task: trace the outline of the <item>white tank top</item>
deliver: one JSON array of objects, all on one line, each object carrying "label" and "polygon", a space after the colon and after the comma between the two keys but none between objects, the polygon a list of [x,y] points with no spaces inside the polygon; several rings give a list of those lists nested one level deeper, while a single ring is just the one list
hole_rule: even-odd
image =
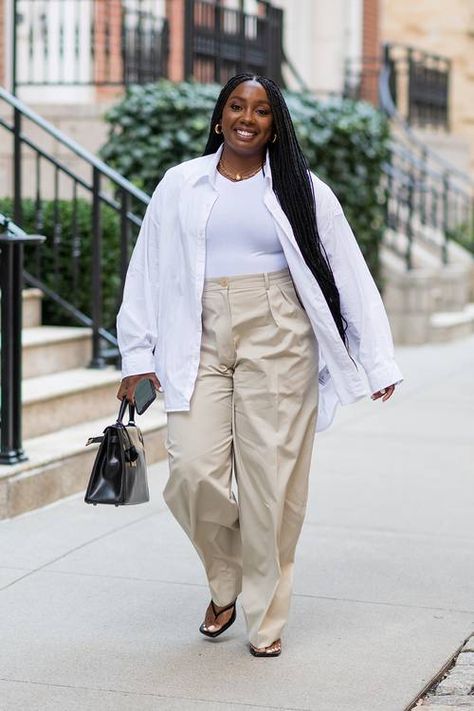
[{"label": "white tank top", "polygon": [[260,170],[255,176],[236,182],[229,180],[217,172],[216,177],[216,186],[218,197],[209,216],[206,232],[206,278],[244,274],[277,271],[287,267],[287,262],[279,241],[273,220],[263,201],[265,183],[263,174]]}]

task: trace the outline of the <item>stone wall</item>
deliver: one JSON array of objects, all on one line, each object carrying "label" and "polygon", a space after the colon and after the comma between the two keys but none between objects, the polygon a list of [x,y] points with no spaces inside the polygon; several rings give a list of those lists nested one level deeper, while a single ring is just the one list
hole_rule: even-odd
[{"label": "stone wall", "polygon": [[410,3],[382,0],[381,23],[381,41],[397,42],[449,57],[452,61],[452,80],[450,90],[450,104],[451,132],[464,137],[468,140],[470,151],[469,161],[471,171],[474,176],[474,5],[471,0],[420,0]]}]

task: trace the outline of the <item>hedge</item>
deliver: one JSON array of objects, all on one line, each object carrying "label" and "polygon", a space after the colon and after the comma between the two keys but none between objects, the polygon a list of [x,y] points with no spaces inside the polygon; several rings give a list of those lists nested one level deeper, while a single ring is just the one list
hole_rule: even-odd
[{"label": "hedge", "polygon": [[[76,245],[72,244],[73,205],[71,201],[59,200],[57,207],[61,233],[54,236],[55,205],[53,201],[42,201],[41,224],[38,228],[35,201],[28,199],[22,201],[23,214],[22,229],[29,233],[40,233],[46,236],[48,240],[37,248],[33,247],[25,247],[25,268],[35,275],[37,268],[41,279],[53,290],[88,316],[91,316],[92,288],[91,277],[92,273],[91,204],[83,199],[78,199],[76,219],[78,239]],[[103,247],[102,268],[102,276],[104,327],[108,329],[114,329],[120,283],[120,234],[118,217],[110,207],[102,206]],[[44,299],[43,304],[43,322],[52,325],[79,325],[77,321],[49,299]],[[0,212],[8,216],[13,216],[12,200],[4,197],[0,202]],[[73,253],[74,249],[79,249],[77,283],[75,288],[73,269]]]},{"label": "hedge", "polygon": [[[380,188],[382,165],[388,158],[389,125],[384,116],[370,104],[337,98],[322,102],[307,94],[284,91],[301,145],[312,170],[331,186],[340,200],[374,277],[379,280],[378,250],[383,233],[385,196]],[[102,158],[139,187],[150,193],[170,166],[202,154],[207,138],[210,118],[220,87],[187,82],[176,83],[161,79],[158,83],[131,87],[122,101],[109,110],[105,117],[110,126],[108,141],[100,151]]]},{"label": "hedge", "polygon": [[[333,188],[340,200],[375,279],[379,282],[378,248],[383,234],[385,197],[379,186],[383,162],[388,156],[388,122],[370,104],[337,98],[323,103],[311,96],[294,92],[284,92],[304,152],[312,169]],[[129,88],[123,100],[107,112],[106,119],[110,125],[109,139],[100,151],[102,158],[142,189],[150,194],[169,166],[202,154],[206,142],[210,117],[220,86],[189,83],[173,83],[163,80],[157,83]],[[73,288],[72,202],[59,200],[58,206],[61,235],[54,237],[54,202],[42,202],[42,231],[49,239],[37,250],[29,248],[26,253],[26,267],[34,273],[36,255],[41,254],[41,274],[47,285],[87,314],[91,315],[91,206],[84,199],[77,202],[77,219],[80,249],[77,288]],[[105,327],[113,330],[118,305],[119,287],[119,222],[113,210],[104,206],[102,211],[103,237],[102,277]],[[58,324],[76,323],[56,306],[45,299],[43,318],[45,323]],[[23,200],[24,219],[22,226],[27,232],[38,232],[34,201]],[[0,212],[12,216],[11,199],[0,199]],[[55,262],[60,266],[56,273],[54,268]]]}]

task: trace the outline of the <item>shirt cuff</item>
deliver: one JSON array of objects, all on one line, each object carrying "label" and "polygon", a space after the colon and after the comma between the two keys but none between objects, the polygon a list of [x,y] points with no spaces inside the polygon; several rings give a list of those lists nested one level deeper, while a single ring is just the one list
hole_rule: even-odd
[{"label": "shirt cuff", "polygon": [[404,380],[403,375],[394,360],[392,363],[387,364],[382,367],[377,368],[367,373],[367,377],[372,394],[393,384],[397,385]]},{"label": "shirt cuff", "polygon": [[122,374],[122,378],[138,374],[155,372],[155,360],[153,352],[150,350],[144,350],[135,352],[122,356],[121,370]]}]

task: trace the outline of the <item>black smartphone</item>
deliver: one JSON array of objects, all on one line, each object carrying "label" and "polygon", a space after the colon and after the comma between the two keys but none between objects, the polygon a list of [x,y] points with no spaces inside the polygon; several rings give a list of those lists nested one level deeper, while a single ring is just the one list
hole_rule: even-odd
[{"label": "black smartphone", "polygon": [[137,414],[142,415],[155,399],[156,397],[156,391],[153,382],[149,379],[144,379],[139,382],[135,390],[135,407]]}]

